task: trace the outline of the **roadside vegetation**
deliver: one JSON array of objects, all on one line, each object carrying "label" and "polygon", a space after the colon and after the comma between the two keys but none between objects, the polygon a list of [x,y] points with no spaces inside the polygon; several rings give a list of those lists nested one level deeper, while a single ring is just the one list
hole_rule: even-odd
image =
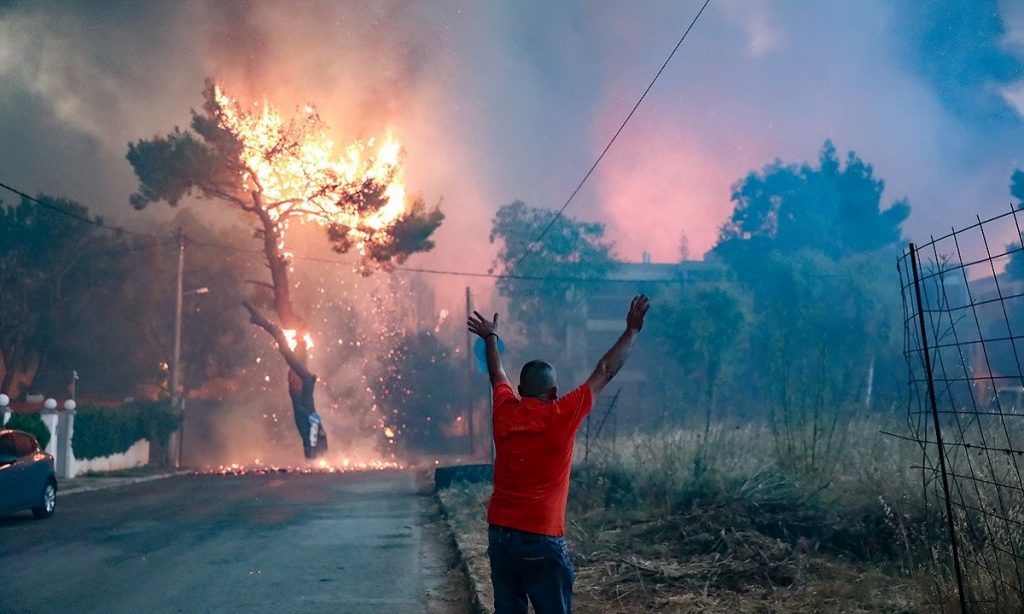
[{"label": "roadside vegetation", "polygon": [[[717,280],[691,283],[680,268],[680,283],[637,288],[652,295],[651,315],[637,351],[656,358],[644,374],[644,398],[603,400],[592,416],[602,425],[614,407],[612,434],[593,439],[581,428],[569,498],[567,531],[577,570],[575,609],[582,612],[932,612],[958,608],[946,515],[937,475],[921,469],[934,463],[934,448],[907,441],[907,378],[899,280],[894,265],[904,242],[902,225],[911,210],[905,199],[883,204],[884,182],[852,151],[844,157],[826,140],[816,164],[772,162],[733,185],[733,212],[706,260],[723,272]],[[963,569],[976,611],[1023,608],[1018,587],[999,586],[1000,578],[1020,578],[1019,553],[1024,551],[1024,533],[999,529],[1024,523],[1024,493],[994,487],[1000,480],[971,466],[971,449],[949,457],[950,472],[973,476],[971,492],[956,492],[954,517],[962,555],[974,562]],[[538,248],[543,263],[566,261],[600,276],[608,254],[600,226],[564,219],[565,234]],[[466,536],[468,563],[479,561],[485,576],[485,508],[490,486],[467,486],[442,493],[457,533]],[[513,277],[498,288],[514,305],[563,303],[567,297],[586,296],[589,287],[546,288]],[[547,328],[523,331],[527,349],[550,348],[556,364],[572,363],[573,357],[556,352],[571,322],[545,322]],[[493,231],[507,246],[498,256],[508,274],[555,274],[548,271],[518,269],[523,243],[507,232],[500,213]],[[1024,252],[1013,253],[1003,277],[1014,284],[1024,280]],[[1024,199],[1024,174],[1013,175],[1012,196]],[[582,244],[575,255],[561,255],[558,246]],[[581,325],[578,313],[547,309]],[[993,356],[996,367],[1015,356]],[[988,522],[996,509],[1003,524]],[[1018,466],[1006,458],[1006,472]]]},{"label": "roadside vegetation", "polygon": [[[567,514],[567,533],[577,570],[575,612],[719,612],[930,611],[943,574],[934,575],[945,547],[943,519],[925,506],[917,477],[904,471],[915,461],[913,446],[879,433],[877,423],[864,420],[843,425],[851,444],[838,451],[829,474],[798,472],[776,455],[769,425],[715,423],[706,432],[704,425],[618,438],[613,448],[609,440],[593,442],[586,465],[578,446]],[[441,493],[469,563],[478,565],[478,583],[488,589],[485,508],[491,485],[461,485]]]}]

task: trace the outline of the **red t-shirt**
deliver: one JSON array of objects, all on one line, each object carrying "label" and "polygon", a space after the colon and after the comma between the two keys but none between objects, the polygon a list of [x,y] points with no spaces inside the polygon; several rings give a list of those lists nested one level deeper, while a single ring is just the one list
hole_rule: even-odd
[{"label": "red t-shirt", "polygon": [[488,523],[551,536],[562,536],[575,434],[583,419],[590,413],[592,406],[592,392],[586,383],[553,402],[530,398],[519,399],[507,383],[495,385],[493,393],[493,427],[496,455],[494,463],[494,488],[488,508]]}]

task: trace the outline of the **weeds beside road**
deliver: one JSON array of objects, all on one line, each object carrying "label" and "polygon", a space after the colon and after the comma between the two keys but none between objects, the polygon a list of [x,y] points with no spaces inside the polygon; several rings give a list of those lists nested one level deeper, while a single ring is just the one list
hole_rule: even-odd
[{"label": "weeds beside road", "polygon": [[[878,612],[932,611],[937,579],[944,583],[941,553],[944,537],[941,520],[923,506],[919,477],[909,471],[921,453],[909,444],[880,434],[876,423],[846,424],[847,443],[823,466],[831,469],[809,476],[773,462],[773,438],[769,427],[716,425],[704,438],[704,429],[677,429],[654,435],[639,435],[591,446],[588,462],[574,466],[567,519],[567,534],[577,571],[574,611],[585,612]],[[470,570],[484,592],[480,599],[490,606],[485,509],[491,486],[459,484],[440,494]]]}]

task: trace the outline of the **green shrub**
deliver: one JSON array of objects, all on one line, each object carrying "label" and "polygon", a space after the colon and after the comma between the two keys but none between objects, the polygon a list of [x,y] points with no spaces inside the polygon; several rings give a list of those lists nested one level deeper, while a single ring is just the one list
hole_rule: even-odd
[{"label": "green shrub", "polygon": [[12,414],[8,422],[4,428],[19,430],[29,433],[37,439],[41,448],[45,449],[51,438],[51,434],[48,428],[39,415],[35,414]]},{"label": "green shrub", "polygon": [[153,442],[166,443],[169,437],[180,425],[180,419],[172,412],[168,401],[163,400],[159,401],[135,401],[125,405],[122,409],[129,409],[136,413],[143,436]]},{"label": "green shrub", "polygon": [[72,447],[75,457],[79,459],[97,458],[125,452],[137,441],[144,438],[154,442],[166,442],[168,435],[178,427],[178,421],[165,403],[136,401],[115,409],[96,407],[82,407],[77,412],[72,440]]}]

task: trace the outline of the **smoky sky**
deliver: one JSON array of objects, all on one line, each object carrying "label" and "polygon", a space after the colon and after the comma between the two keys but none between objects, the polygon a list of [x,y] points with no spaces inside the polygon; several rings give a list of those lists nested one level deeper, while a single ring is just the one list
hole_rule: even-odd
[{"label": "smoky sky", "polygon": [[[447,213],[433,253],[413,257],[409,264],[480,272],[492,264],[494,249],[487,242],[491,217],[500,205],[515,200],[558,209],[613,133],[702,3],[697,0],[637,2],[478,2],[440,0],[429,2],[4,2],[0,10],[0,179],[28,190],[74,198],[107,217],[134,227],[170,216],[166,206],[133,213],[127,201],[136,184],[124,156],[128,142],[187,125],[191,107],[198,107],[204,77],[213,76],[241,97],[264,97],[285,110],[314,102],[339,142],[393,133],[405,145],[408,184]],[[788,162],[813,161],[827,137],[844,153],[854,149],[886,181],[885,204],[907,197],[914,209],[905,229],[912,239],[1006,209],[1011,171],[1024,164],[1024,3],[1014,0],[917,0],[845,2],[714,0],[568,214],[604,222],[621,258],[637,261],[645,249],[660,261],[676,260],[683,236],[696,258],[709,248],[730,211],[730,187],[749,172],[778,159]]]}]

